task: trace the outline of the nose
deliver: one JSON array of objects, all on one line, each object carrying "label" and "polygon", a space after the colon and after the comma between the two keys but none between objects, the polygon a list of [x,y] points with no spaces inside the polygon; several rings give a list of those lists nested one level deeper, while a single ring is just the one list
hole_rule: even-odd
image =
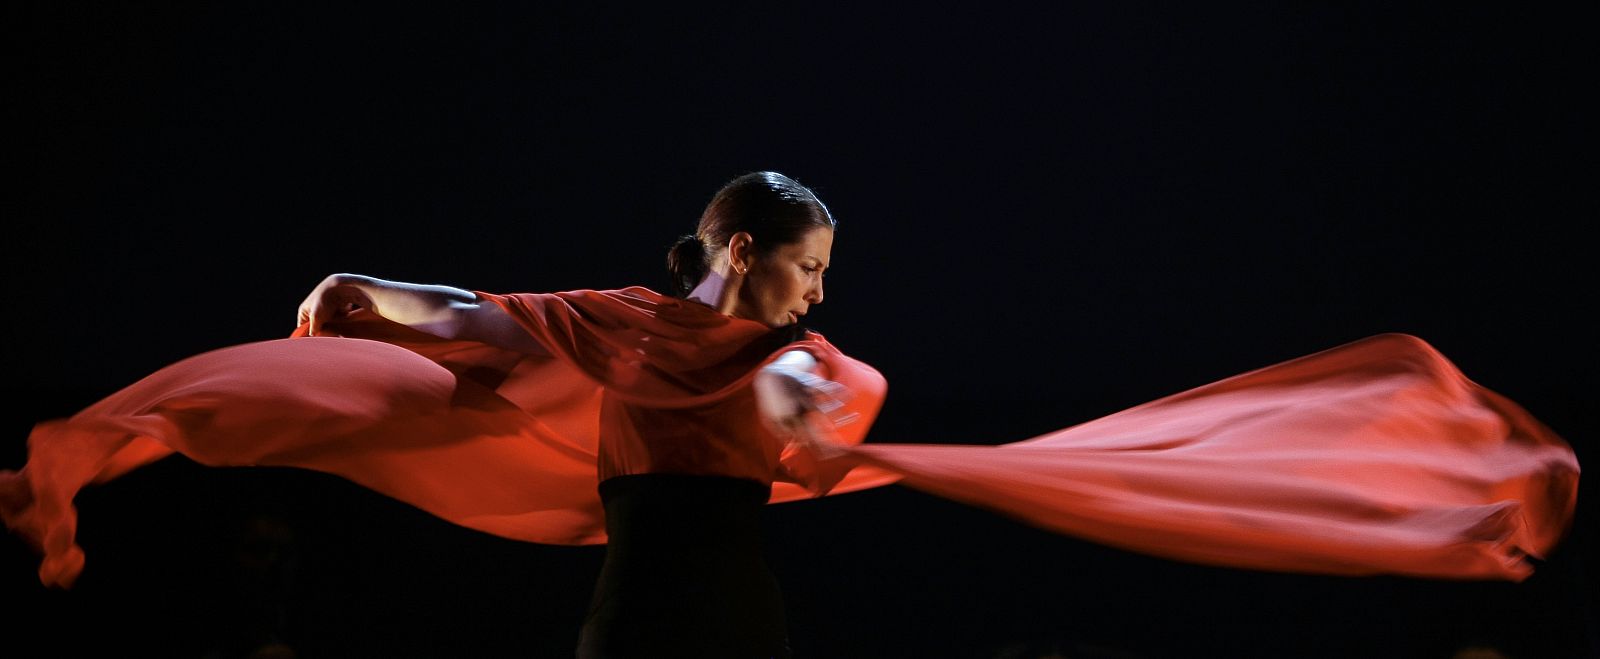
[{"label": "nose", "polygon": [[805,298],[811,305],[820,304],[823,300],[824,296],[823,285],[823,281],[821,277],[817,277],[815,283],[807,292]]}]

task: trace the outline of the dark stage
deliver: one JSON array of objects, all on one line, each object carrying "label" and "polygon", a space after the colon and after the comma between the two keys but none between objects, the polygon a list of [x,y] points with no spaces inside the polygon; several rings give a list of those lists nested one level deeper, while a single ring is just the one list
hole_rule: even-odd
[{"label": "dark stage", "polygon": [[[1569,441],[1585,465],[1595,456],[1592,242],[1579,235],[1598,216],[1590,186],[1593,42],[1576,12],[1515,6],[1423,9],[1146,4],[1026,11],[986,5],[909,11],[792,4],[677,7],[186,4],[74,6],[33,1],[13,11],[13,174],[8,217],[5,469],[21,467],[33,423],[69,414],[163,366],[206,350],[289,335],[298,303],[327,273],[342,272],[500,292],[668,286],[662,257],[724,181],[749,170],[777,169],[814,188],[840,221],[825,300],[806,323],[887,376],[890,395],[867,442],[997,444],[1021,440],[1263,366],[1388,331],[1423,337],[1475,381],[1514,400]],[[796,657],[1147,658],[1180,657],[1459,657],[1476,647],[1518,659],[1600,657],[1593,497],[1581,489],[1577,520],[1563,544],[1524,583],[1281,574],[1171,562],[1061,536],[899,486],[769,507],[769,555],[785,592]],[[87,570],[72,591],[43,590],[30,549],[6,535],[4,587],[12,611],[5,656],[245,657],[236,640],[272,634],[299,657],[570,657],[604,549],[521,544],[461,528],[323,473],[267,468],[209,469],[175,456],[79,496]]]}]

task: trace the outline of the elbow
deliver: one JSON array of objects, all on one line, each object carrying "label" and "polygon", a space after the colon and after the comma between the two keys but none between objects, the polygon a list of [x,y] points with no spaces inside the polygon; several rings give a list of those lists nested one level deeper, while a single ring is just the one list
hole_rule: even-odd
[{"label": "elbow", "polygon": [[451,316],[456,322],[456,335],[451,338],[474,341],[530,355],[550,356],[551,352],[501,306],[489,300],[477,300],[471,303],[463,302],[450,304]]}]

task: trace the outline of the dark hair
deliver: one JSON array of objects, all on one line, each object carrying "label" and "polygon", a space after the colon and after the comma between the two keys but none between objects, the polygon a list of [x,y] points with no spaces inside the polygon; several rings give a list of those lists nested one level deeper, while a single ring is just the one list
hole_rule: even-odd
[{"label": "dark hair", "polygon": [[752,236],[752,249],[762,254],[778,246],[797,242],[808,232],[817,227],[836,228],[836,223],[826,207],[812,190],[789,177],[775,171],[762,171],[744,174],[726,183],[714,196],[703,212],[695,233],[680,236],[670,249],[666,259],[675,295],[685,298],[707,273],[713,256],[725,246],[734,233],[747,232]]}]

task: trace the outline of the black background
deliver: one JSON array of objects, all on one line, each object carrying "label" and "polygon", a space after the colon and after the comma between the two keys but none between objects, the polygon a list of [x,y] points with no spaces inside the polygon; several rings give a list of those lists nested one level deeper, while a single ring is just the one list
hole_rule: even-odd
[{"label": "black background", "polygon": [[[83,6],[33,2],[10,9],[15,74],[8,95],[14,192],[7,196],[6,464],[21,466],[31,424],[70,413],[168,363],[212,348],[287,335],[300,298],[331,271],[507,292],[667,285],[661,258],[722,182],[746,171],[775,168],[814,188],[840,220],[826,298],[807,323],[888,376],[890,397],[868,441],[994,444],[1020,440],[1261,366],[1382,332],[1410,332],[1434,344],[1474,380],[1517,401],[1571,442],[1583,461],[1594,452],[1591,243],[1580,232],[1596,218],[1586,92],[1595,87],[1586,17],[1545,8],[1197,6],[1135,3],[1047,10],[976,6],[895,10],[781,3],[685,7],[220,3]],[[1110,550],[894,486],[771,508],[771,556],[789,601],[793,643],[799,657],[1000,657],[1035,639],[1074,657],[1447,657],[1465,646],[1492,646],[1512,657],[1592,656],[1597,650],[1593,514],[1585,492],[1569,539],[1524,583],[1318,577],[1196,566]],[[3,588],[24,613],[7,637],[150,656],[220,656],[257,601],[276,602],[279,638],[302,656],[570,656],[603,549],[522,544],[467,531],[323,474],[271,469],[206,469],[174,457],[80,496],[89,568],[71,592],[40,589],[27,548],[8,538]],[[275,560],[283,593],[265,601],[237,577],[240,547]],[[250,524],[278,529],[277,545],[237,533]]]}]

